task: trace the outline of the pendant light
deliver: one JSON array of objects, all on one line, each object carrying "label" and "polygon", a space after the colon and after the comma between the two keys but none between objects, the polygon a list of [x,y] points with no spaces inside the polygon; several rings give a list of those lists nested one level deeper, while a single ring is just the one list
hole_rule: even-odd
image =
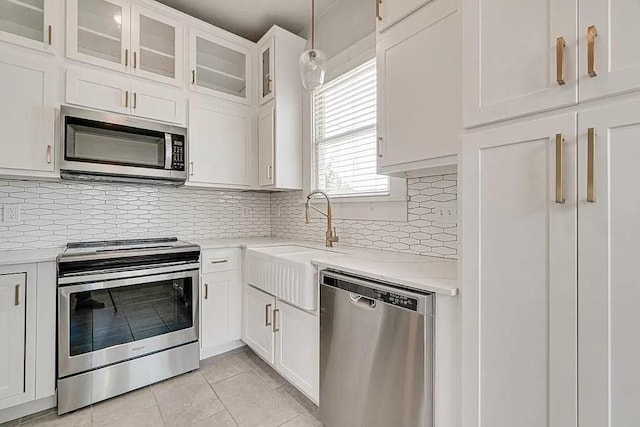
[{"label": "pendant light", "polygon": [[300,57],[299,62],[301,77],[303,85],[307,90],[311,91],[323,85],[327,60],[326,56],[322,51],[315,49],[315,0],[311,0],[311,7],[312,11],[311,16],[311,48],[304,51]]}]

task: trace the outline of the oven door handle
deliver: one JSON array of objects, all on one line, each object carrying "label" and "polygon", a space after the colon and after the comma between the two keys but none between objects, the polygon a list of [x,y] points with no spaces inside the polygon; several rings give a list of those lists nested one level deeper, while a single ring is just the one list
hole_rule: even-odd
[{"label": "oven door handle", "polygon": [[194,280],[193,284],[197,284],[198,272],[197,270],[192,270],[187,272],[182,272],[168,273],[149,276],[143,276],[103,281],[90,282],[74,285],[62,286],[58,288],[59,294],[66,297],[73,293],[90,291],[104,289],[110,289],[120,287],[153,282],[159,281],[191,278]]},{"label": "oven door handle", "polygon": [[165,168],[166,170],[170,170],[172,169],[173,159],[173,153],[172,134],[168,133],[165,133]]}]

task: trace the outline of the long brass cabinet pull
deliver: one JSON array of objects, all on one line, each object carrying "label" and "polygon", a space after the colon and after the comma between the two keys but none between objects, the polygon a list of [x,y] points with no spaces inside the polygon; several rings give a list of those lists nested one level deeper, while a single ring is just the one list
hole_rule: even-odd
[{"label": "long brass cabinet pull", "polygon": [[133,107],[134,109],[137,108],[137,94],[135,91],[133,94]]},{"label": "long brass cabinet pull", "polygon": [[595,149],[595,129],[589,127],[587,137],[587,201],[592,203],[596,202],[594,185]]},{"label": "long brass cabinet pull", "polygon": [[51,152],[51,145],[47,145],[46,156],[46,160],[49,165],[52,161]]},{"label": "long brass cabinet pull", "polygon": [[194,161],[190,162],[190,175],[193,176],[194,174],[194,162],[192,162]]},{"label": "long brass cabinet pull", "polygon": [[558,85],[565,85],[566,83],[564,74],[565,72],[564,49],[566,45],[564,37],[558,37],[556,40],[556,77]]},{"label": "long brass cabinet pull", "polygon": [[597,73],[595,69],[595,39],[597,35],[597,31],[596,26],[592,25],[587,28],[587,72],[590,77],[596,77]]},{"label": "long brass cabinet pull", "polygon": [[218,264],[227,263],[228,261],[228,259],[222,259],[220,260],[211,260],[211,264]]},{"label": "long brass cabinet pull", "polygon": [[128,49],[125,49],[124,62],[125,67],[128,67],[128,63],[129,51]]},{"label": "long brass cabinet pull", "polygon": [[564,161],[563,148],[564,138],[562,134],[558,133],[555,138],[556,152],[556,203],[563,204],[565,203],[564,185]]},{"label": "long brass cabinet pull", "polygon": [[205,289],[204,299],[208,299],[208,284],[205,283],[204,285]]},{"label": "long brass cabinet pull", "polygon": [[133,53],[133,68],[135,69],[137,66],[137,53],[135,50]]},{"label": "long brass cabinet pull", "polygon": [[379,21],[383,20],[380,12],[380,6],[382,2],[382,0],[375,0],[376,2],[376,19]]},{"label": "long brass cabinet pull", "polygon": [[279,329],[277,326],[277,313],[281,310],[277,309],[274,309],[273,312],[273,329],[272,329],[274,333],[279,331]]},{"label": "long brass cabinet pull", "polygon": [[192,70],[192,82],[190,83],[195,84],[196,78],[195,74],[195,70]]},{"label": "long brass cabinet pull", "polygon": [[269,315],[270,309],[272,305],[271,304],[267,304],[266,306],[265,304],[265,326],[271,326],[272,323],[269,320]]},{"label": "long brass cabinet pull", "polygon": [[52,26],[50,25],[48,25],[48,44],[51,45],[52,45]]},{"label": "long brass cabinet pull", "polygon": [[16,284],[15,287],[15,294],[14,305],[17,306],[20,304],[20,284]]},{"label": "long brass cabinet pull", "polygon": [[125,91],[125,108],[128,108],[129,104],[129,91]]}]

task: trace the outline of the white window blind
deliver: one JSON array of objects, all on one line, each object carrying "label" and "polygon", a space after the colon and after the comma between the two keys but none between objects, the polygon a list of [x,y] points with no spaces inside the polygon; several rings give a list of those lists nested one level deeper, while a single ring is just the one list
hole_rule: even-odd
[{"label": "white window blind", "polygon": [[315,187],[335,196],[356,196],[385,195],[389,194],[389,177],[376,175],[376,66],[375,59],[363,64],[335,79],[313,92],[312,103],[312,139],[314,159],[314,169],[313,174]]}]

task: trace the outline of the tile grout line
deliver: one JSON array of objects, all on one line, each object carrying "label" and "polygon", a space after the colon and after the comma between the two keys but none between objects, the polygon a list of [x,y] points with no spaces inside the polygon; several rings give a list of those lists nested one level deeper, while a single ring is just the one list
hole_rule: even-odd
[{"label": "tile grout line", "polygon": [[[206,418],[208,418],[212,417],[215,415],[224,411],[226,411],[237,426],[239,426],[239,424],[225,403],[222,399],[217,393],[213,387],[213,386],[207,379],[203,374],[203,377],[214,394],[218,399],[221,403],[224,409],[213,414],[209,417]],[[231,378],[240,374],[240,373],[230,377],[228,378]],[[219,381],[218,382],[224,381],[224,379]]]}]

